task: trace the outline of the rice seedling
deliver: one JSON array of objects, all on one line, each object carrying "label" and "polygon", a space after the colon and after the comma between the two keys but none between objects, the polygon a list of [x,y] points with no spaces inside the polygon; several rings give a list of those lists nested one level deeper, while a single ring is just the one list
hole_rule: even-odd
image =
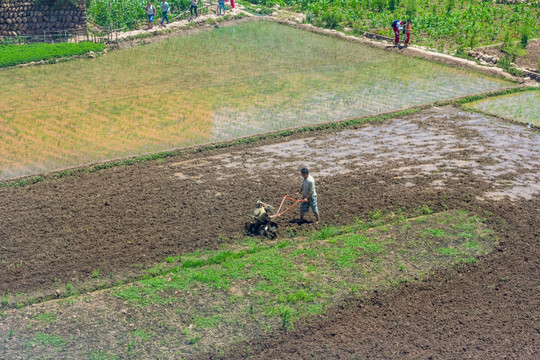
[{"label": "rice seedling", "polygon": [[313,124],[386,111],[504,87],[509,82],[417,59],[402,57],[382,51],[272,23],[252,22],[172,39],[150,45],[115,51],[95,59],[81,59],[62,64],[0,71],[0,162],[0,179],[39,173],[63,167],[79,165],[95,161],[162,151],[174,148],[272,131],[294,126]]},{"label": "rice seedling", "polygon": [[524,92],[486,99],[473,102],[466,104],[464,107],[480,111],[485,113],[499,116],[535,126],[540,128],[540,91],[527,91],[529,92]]}]

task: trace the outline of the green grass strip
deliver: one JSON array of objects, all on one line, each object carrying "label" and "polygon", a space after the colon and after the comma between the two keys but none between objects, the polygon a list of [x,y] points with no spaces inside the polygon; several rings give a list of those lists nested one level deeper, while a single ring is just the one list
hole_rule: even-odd
[{"label": "green grass strip", "polygon": [[98,52],[103,51],[104,47],[104,43],[81,42],[79,43],[61,43],[51,44],[43,43],[16,45],[0,45],[0,68],[44,60],[48,60],[86,54],[91,51]]},{"label": "green grass strip", "polygon": [[[495,240],[491,231],[484,226],[484,220],[464,211],[447,211],[425,215],[409,220],[405,216],[380,215],[366,223],[359,221],[352,225],[340,227],[329,226],[305,236],[267,244],[264,240],[250,238],[221,250],[200,251],[178,257],[179,265],[172,268],[164,268],[162,264],[148,271],[147,278],[125,286],[119,286],[111,291],[112,295],[138,308],[152,306],[166,306],[174,304],[175,308],[194,303],[201,304],[192,315],[199,330],[216,326],[228,316],[226,312],[212,313],[218,303],[230,302],[231,313],[245,313],[279,321],[283,327],[291,328],[296,320],[306,316],[323,312],[326,307],[333,305],[348,296],[363,294],[379,286],[390,286],[422,277],[434,269],[459,264],[464,264],[476,261],[476,257],[487,254],[493,249]],[[234,296],[229,293],[233,286],[240,289],[244,295]],[[188,314],[191,308],[181,312]]]},{"label": "green grass strip", "polygon": [[540,88],[536,87],[528,86],[519,86],[515,87],[512,87],[490,92],[472,95],[461,98],[455,103],[460,104],[464,104],[476,101],[494,97],[511,94],[528,91],[539,91]]}]

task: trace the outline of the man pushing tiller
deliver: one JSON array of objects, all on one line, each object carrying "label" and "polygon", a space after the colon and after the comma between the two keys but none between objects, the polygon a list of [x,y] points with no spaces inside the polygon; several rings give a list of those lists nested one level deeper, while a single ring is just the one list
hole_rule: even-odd
[{"label": "man pushing tiller", "polygon": [[[273,220],[280,216],[299,203],[301,204],[300,213],[300,221],[303,222],[305,213],[311,208],[315,215],[316,219],[315,223],[319,223],[320,219],[318,210],[316,189],[315,188],[315,182],[313,178],[309,173],[308,168],[302,168],[301,173],[303,180],[300,190],[295,194],[302,195],[302,199],[298,199],[285,195],[277,211],[272,206],[261,201],[257,201],[255,209],[250,217],[250,221],[244,225],[248,234],[265,236],[271,239],[278,237],[278,229],[277,225]],[[293,203],[284,210],[282,209],[286,200],[291,200]]]}]

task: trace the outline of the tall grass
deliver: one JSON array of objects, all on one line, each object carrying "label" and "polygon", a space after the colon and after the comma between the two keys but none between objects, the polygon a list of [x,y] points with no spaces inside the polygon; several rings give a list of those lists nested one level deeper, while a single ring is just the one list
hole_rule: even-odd
[{"label": "tall grass", "polygon": [[0,179],[30,174],[94,161],[163,150],[296,126],[391,110],[507,86],[508,82],[417,59],[402,57],[382,51],[276,24],[255,22],[172,39],[155,44],[116,51],[95,59],[84,59],[48,66],[0,71]]}]

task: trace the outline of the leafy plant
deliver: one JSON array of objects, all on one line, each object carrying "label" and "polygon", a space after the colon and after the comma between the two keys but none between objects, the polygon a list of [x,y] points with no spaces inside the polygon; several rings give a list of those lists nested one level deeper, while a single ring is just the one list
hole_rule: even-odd
[{"label": "leafy plant", "polygon": [[446,7],[446,9],[447,13],[451,13],[454,10],[455,6],[455,0],[447,0]]},{"label": "leafy plant", "polygon": [[51,324],[55,323],[57,319],[57,318],[53,313],[47,312],[46,313],[40,314],[35,317],[38,321],[39,320],[44,323]]},{"label": "leafy plant", "polygon": [[501,68],[510,74],[516,76],[521,76],[522,72],[515,68],[507,57],[504,57],[498,60],[497,66]]},{"label": "leafy plant", "polygon": [[528,44],[529,38],[534,34],[534,30],[529,24],[525,24],[520,27],[521,42],[521,46],[524,48],[526,48]]},{"label": "leafy plant", "polygon": [[382,12],[385,7],[386,3],[386,0],[374,0],[374,6],[376,11],[380,13]]},{"label": "leafy plant", "polygon": [[324,12],[322,16],[322,20],[324,23],[324,27],[331,29],[333,29],[337,28],[342,18],[341,14],[337,11],[327,11],[329,12]]},{"label": "leafy plant", "polygon": [[92,272],[91,277],[95,279],[99,278],[99,271],[98,269],[94,269]]},{"label": "leafy plant", "polygon": [[417,4],[416,0],[408,0],[407,5],[406,13],[409,18],[413,18],[415,17],[418,10]]},{"label": "leafy plant", "polygon": [[521,43],[516,42],[512,39],[510,31],[507,30],[505,33],[503,45],[502,44],[501,49],[505,54],[507,58],[510,62],[515,62],[516,58],[526,55],[526,51],[521,45]]}]

